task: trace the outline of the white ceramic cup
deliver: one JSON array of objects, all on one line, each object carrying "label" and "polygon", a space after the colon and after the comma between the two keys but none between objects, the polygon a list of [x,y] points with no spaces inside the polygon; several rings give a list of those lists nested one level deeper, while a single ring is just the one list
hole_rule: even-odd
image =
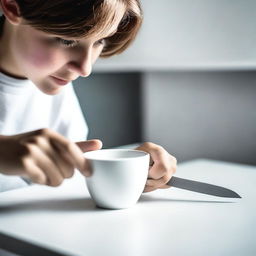
[{"label": "white ceramic cup", "polygon": [[149,154],[143,151],[124,149],[104,149],[84,153],[85,157],[88,161],[92,174],[90,177],[86,177],[86,181],[89,192],[92,198],[98,207],[112,209],[117,209],[128,208],[136,204],[142,193],[145,186],[148,174],[150,157]]}]

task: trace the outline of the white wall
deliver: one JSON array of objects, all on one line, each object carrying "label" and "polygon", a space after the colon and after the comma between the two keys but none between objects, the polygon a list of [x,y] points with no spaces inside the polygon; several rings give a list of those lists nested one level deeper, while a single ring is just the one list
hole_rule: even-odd
[{"label": "white wall", "polygon": [[106,60],[101,61],[96,65],[98,70],[109,70],[113,69],[132,70],[141,70],[143,71],[152,70],[199,69],[256,69],[256,52],[255,48],[256,42],[256,0],[146,0],[142,0],[145,16],[143,26],[138,38],[130,49],[125,53],[119,56]]}]

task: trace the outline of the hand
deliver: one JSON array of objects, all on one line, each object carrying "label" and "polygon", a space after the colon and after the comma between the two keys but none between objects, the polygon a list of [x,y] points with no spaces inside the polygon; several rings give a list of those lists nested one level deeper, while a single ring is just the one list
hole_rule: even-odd
[{"label": "hand", "polygon": [[59,186],[65,178],[70,178],[74,173],[74,168],[79,169],[82,173],[86,174],[86,160],[83,155],[83,152],[100,149],[102,145],[101,141],[97,140],[86,141],[74,143],[70,141],[63,136],[49,129],[42,129],[13,136],[0,136],[0,172],[7,175],[17,175],[29,178],[32,182],[52,186]]},{"label": "hand", "polygon": [[162,147],[153,143],[148,142],[144,143],[135,149],[140,150],[150,153],[150,166],[148,178],[143,192],[150,192],[155,190],[159,188],[167,188],[171,187],[165,184],[170,180],[172,176],[176,171],[177,166],[177,162],[176,158],[171,155]]}]

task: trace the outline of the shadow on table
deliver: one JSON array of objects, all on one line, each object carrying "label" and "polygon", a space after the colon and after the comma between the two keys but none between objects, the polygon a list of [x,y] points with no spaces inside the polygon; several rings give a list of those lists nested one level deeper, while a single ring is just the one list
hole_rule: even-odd
[{"label": "shadow on table", "polygon": [[[23,202],[16,202],[12,204],[4,205],[0,206],[0,213],[16,211],[31,211],[29,210],[38,211],[81,211],[85,212],[92,211],[96,212],[103,211],[109,211],[109,209],[98,208],[94,203],[91,198],[70,198],[66,199],[52,199]],[[141,195],[139,202],[143,203],[152,202],[168,202],[173,203],[171,202],[188,203],[234,203],[234,201],[229,201],[224,199],[220,201],[216,200],[201,200],[181,199],[169,198],[153,197],[149,195]]]},{"label": "shadow on table", "polygon": [[234,198],[231,202],[231,200],[224,199],[214,200],[207,200],[201,199],[203,200],[196,199],[198,200],[190,199],[183,199],[167,198],[163,198],[154,196],[146,195],[142,195],[139,201],[142,202],[170,202],[187,203],[223,203],[233,203],[237,202]]},{"label": "shadow on table", "polygon": [[36,211],[98,211],[103,209],[98,208],[90,198],[70,198],[68,199],[53,199],[24,202],[16,202],[12,205],[0,206],[0,213],[2,212],[13,211],[27,211],[31,210]]}]

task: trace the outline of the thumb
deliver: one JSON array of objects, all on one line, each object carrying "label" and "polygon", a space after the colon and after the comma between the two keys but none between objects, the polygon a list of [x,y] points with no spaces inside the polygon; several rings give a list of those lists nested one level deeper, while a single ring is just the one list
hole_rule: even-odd
[{"label": "thumb", "polygon": [[76,144],[82,151],[83,152],[92,151],[94,150],[98,150],[102,148],[102,143],[101,141],[97,139],[93,139],[93,140],[84,141],[78,142],[76,142]]}]

